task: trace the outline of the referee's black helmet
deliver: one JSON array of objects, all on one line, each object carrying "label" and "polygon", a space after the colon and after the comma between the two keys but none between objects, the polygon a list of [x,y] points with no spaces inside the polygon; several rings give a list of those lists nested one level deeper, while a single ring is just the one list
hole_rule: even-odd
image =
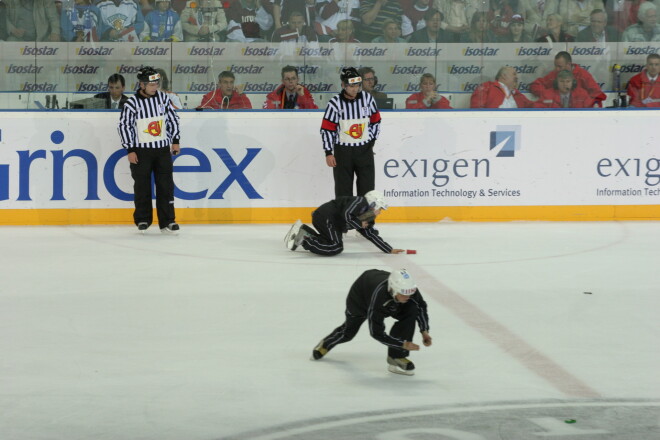
[{"label": "referee's black helmet", "polygon": [[348,84],[352,84],[361,83],[362,79],[358,71],[353,67],[345,67],[341,69],[340,78],[343,83]]},{"label": "referee's black helmet", "polygon": [[137,74],[137,78],[139,82],[156,82],[160,81],[161,75],[152,67],[148,66],[144,66],[140,68]]}]

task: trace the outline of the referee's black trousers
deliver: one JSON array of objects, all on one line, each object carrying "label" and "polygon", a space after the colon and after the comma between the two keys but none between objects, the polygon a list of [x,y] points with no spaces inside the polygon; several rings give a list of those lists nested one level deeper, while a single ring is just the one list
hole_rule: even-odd
[{"label": "referee's black trousers", "polygon": [[[361,326],[367,318],[363,312],[352,311],[347,308],[345,312],[346,319],[344,323],[338,327],[323,339],[323,345],[328,351],[337,345],[352,340],[359,330]],[[412,341],[416,324],[416,319],[419,312],[417,305],[413,302],[409,301],[399,307],[398,314],[391,316],[397,320],[392,327],[389,334],[393,337],[406,341]],[[388,346],[388,356],[395,358],[408,357],[409,351],[399,347]]]},{"label": "referee's black trousers", "polygon": [[335,197],[346,196],[353,196],[353,190],[354,174],[356,177],[357,196],[362,196],[375,188],[375,174],[374,155],[373,151],[374,141],[372,141],[367,144],[362,146],[349,146],[335,145],[334,150],[336,165],[333,169],[333,173],[335,184]]},{"label": "referee's black trousers", "polygon": [[155,180],[156,206],[159,225],[161,229],[175,221],[174,200],[173,165],[170,147],[156,148],[140,148],[136,149],[138,164],[130,164],[131,174],[134,181],[134,201],[135,205],[134,218],[135,225],[145,222],[151,225],[153,221],[152,186],[152,173]]}]

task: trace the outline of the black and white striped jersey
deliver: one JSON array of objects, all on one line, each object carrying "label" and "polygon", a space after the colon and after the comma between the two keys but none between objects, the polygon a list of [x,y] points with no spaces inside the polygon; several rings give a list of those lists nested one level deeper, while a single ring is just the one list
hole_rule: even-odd
[{"label": "black and white striped jersey", "polygon": [[377,139],[380,133],[380,127],[381,117],[375,101],[371,94],[363,92],[359,92],[354,100],[350,100],[344,97],[343,91],[328,101],[320,130],[324,150],[326,155],[331,155],[335,145],[352,146],[362,146]]},{"label": "black and white striped jersey", "polygon": [[122,146],[131,152],[138,148],[159,148],[168,147],[179,142],[180,135],[179,118],[175,111],[167,94],[159,91],[152,97],[144,97],[138,91],[135,95],[131,96],[122,109],[118,128],[121,140]]}]

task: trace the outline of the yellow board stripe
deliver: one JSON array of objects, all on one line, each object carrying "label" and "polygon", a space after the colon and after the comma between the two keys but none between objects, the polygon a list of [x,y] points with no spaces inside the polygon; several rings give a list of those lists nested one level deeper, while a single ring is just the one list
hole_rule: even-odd
[{"label": "yellow board stripe", "polygon": [[[603,206],[512,206],[482,207],[393,207],[384,212],[379,218],[379,222],[435,222],[443,220],[458,221],[581,221],[642,220],[660,220],[660,205],[607,205]],[[61,225],[110,224],[132,224],[133,209],[1,209],[0,214],[0,225]],[[311,220],[312,207],[297,207],[295,208],[177,208],[176,213],[178,222],[185,224],[276,223],[289,223],[299,218],[306,222]]]}]

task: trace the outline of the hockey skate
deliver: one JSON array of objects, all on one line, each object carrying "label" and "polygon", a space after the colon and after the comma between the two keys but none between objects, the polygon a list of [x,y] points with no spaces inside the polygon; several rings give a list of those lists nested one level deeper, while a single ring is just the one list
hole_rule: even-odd
[{"label": "hockey skate", "polygon": [[180,229],[179,225],[177,223],[173,222],[163,228],[161,228],[161,233],[165,233],[170,234],[177,235]]},{"label": "hockey skate", "polygon": [[414,371],[415,367],[412,361],[411,361],[406,358],[393,358],[388,356],[387,361],[389,365],[388,368],[389,371],[396,374],[409,375],[409,376],[414,375]]},{"label": "hockey skate", "polygon": [[323,346],[324,340],[321,340],[317,346],[313,349],[311,360],[319,360],[325,356],[328,352],[328,349],[327,349]]},{"label": "hockey skate", "polygon": [[141,222],[137,224],[138,230],[138,232],[142,234],[145,234],[147,229],[148,229],[149,225],[147,222]]},{"label": "hockey skate", "polygon": [[292,226],[289,231],[286,235],[284,239],[285,246],[290,250],[295,251],[299,244],[300,243],[296,244],[296,237],[302,228],[302,224],[301,220],[297,220]]}]

